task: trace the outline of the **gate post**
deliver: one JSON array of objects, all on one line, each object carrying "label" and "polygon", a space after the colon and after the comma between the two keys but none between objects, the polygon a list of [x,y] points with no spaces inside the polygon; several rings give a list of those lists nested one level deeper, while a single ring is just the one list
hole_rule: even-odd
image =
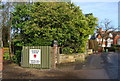
[{"label": "gate post", "polygon": [[3,48],[0,48],[0,81],[1,81],[2,77],[3,64]]},{"label": "gate post", "polygon": [[53,51],[53,69],[57,68],[56,67],[56,63],[57,59],[56,61],[57,51],[57,46],[58,48],[57,42],[58,41],[54,40]]}]

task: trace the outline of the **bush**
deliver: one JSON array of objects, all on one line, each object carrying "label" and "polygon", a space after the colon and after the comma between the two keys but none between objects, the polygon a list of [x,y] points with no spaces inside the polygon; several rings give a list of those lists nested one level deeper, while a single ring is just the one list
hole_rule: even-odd
[{"label": "bush", "polygon": [[21,56],[22,46],[19,46],[15,45],[14,48],[14,55],[11,59],[14,63],[19,64],[20,64],[21,60]]},{"label": "bush", "polygon": [[4,53],[3,58],[3,60],[9,60],[10,58],[9,53]]},{"label": "bush", "polygon": [[65,47],[63,48],[62,49],[62,53],[65,54],[69,54],[73,53],[74,49],[73,49],[69,47]]},{"label": "bush", "polygon": [[14,56],[16,55],[12,56],[11,61],[17,64],[18,64],[16,56]]},{"label": "bush", "polygon": [[115,52],[116,48],[112,46],[113,47],[105,47],[105,50],[108,49],[108,51]]},{"label": "bush", "polygon": [[120,47],[120,45],[110,45],[113,47]]},{"label": "bush", "polygon": [[21,50],[17,50],[15,54],[11,59],[14,63],[19,64],[20,64],[21,60]]},{"label": "bush", "polygon": [[[38,3],[23,5],[18,5],[14,8],[13,17],[13,23],[12,21],[13,28],[16,32],[19,28],[20,32],[15,33],[14,37],[15,41],[13,42],[17,42],[19,46],[41,46],[47,45],[48,46],[52,44],[52,41],[57,40],[60,47],[66,47],[62,50],[66,53],[83,52],[85,47],[85,45],[84,45],[88,39],[89,35],[93,34],[96,26],[97,20],[97,18],[93,16],[93,14],[92,13],[84,15],[78,6],[77,6],[72,3],[57,3],[55,2],[53,6],[53,3],[48,3],[36,2]],[[81,48],[83,49],[80,49]]]}]

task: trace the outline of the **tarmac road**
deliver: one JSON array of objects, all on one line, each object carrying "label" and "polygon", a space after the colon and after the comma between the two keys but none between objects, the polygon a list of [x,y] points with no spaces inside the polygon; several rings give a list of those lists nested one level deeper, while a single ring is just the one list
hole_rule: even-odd
[{"label": "tarmac road", "polygon": [[106,72],[108,75],[110,79],[117,79],[120,77],[118,76],[119,70],[119,64],[118,63],[120,62],[119,59],[119,53],[109,53],[107,54],[103,54],[101,55],[104,61],[104,67],[103,67],[106,71]]},{"label": "tarmac road", "polygon": [[[119,53],[109,52],[107,53],[103,52],[105,53],[97,54],[89,55],[87,58],[85,63],[83,64],[79,63],[75,65],[74,64],[72,68],[75,70],[77,70],[77,74],[79,76],[77,77],[82,76],[84,75],[85,79],[116,79],[120,78],[120,72],[119,68],[120,62],[119,56],[120,57]],[[64,67],[63,69],[65,69]],[[70,70],[72,70],[71,68]],[[80,71],[82,72],[79,72]]]}]

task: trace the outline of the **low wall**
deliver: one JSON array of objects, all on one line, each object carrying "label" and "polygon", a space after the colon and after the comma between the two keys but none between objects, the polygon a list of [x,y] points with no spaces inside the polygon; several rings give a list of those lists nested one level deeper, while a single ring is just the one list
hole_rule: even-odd
[{"label": "low wall", "polygon": [[85,54],[78,54],[70,55],[60,54],[59,57],[59,63],[63,63],[72,62],[81,61],[79,62],[84,62],[87,55]]}]

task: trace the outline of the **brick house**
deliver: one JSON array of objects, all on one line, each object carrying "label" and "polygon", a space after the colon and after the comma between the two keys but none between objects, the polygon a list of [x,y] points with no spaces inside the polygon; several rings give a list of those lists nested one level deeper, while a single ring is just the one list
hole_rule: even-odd
[{"label": "brick house", "polygon": [[120,31],[103,31],[101,27],[99,30],[99,33],[95,33],[94,35],[89,37],[89,39],[96,39],[96,41],[97,41],[99,46],[102,47],[111,47],[113,45],[120,45]]},{"label": "brick house", "polygon": [[97,33],[96,32],[95,37],[97,41],[99,46],[104,47],[111,47],[111,45],[120,45],[120,31],[102,31],[102,28],[100,28],[99,31],[99,33]]}]

